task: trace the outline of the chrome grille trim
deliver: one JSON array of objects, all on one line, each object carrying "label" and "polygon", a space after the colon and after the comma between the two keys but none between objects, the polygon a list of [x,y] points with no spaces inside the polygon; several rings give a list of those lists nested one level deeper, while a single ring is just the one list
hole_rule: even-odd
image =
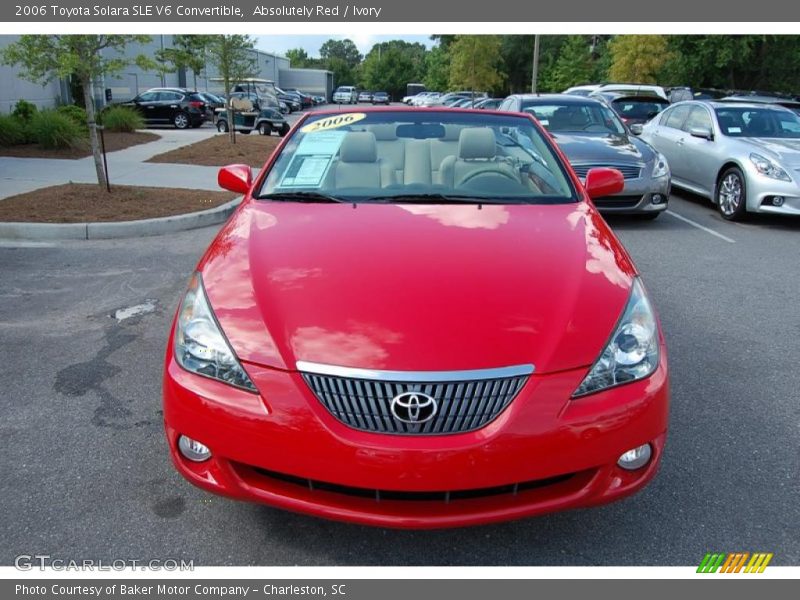
[{"label": "chrome grille trim", "polygon": [[337,377],[395,382],[416,382],[423,381],[432,383],[450,381],[466,381],[490,379],[499,379],[533,374],[535,369],[534,365],[530,364],[496,368],[468,370],[440,371],[399,371],[364,369],[304,361],[296,361],[296,367],[298,371],[320,375],[328,375]]},{"label": "chrome grille trim", "polygon": [[[339,421],[348,426],[362,431],[403,435],[442,435],[469,432],[485,426],[496,418],[518,394],[534,371],[534,365],[461,371],[389,371],[358,369],[298,361],[297,366],[305,382],[326,410]],[[419,392],[435,399],[438,409],[432,419],[420,423],[410,423],[399,420],[392,413],[392,401],[397,395],[410,392]]]},{"label": "chrome grille trim", "polygon": [[633,164],[611,163],[585,163],[583,164],[572,164],[572,167],[578,177],[584,179],[587,175],[589,170],[595,168],[611,168],[619,170],[622,174],[624,179],[636,179],[641,177],[641,173],[643,169],[642,165]]}]

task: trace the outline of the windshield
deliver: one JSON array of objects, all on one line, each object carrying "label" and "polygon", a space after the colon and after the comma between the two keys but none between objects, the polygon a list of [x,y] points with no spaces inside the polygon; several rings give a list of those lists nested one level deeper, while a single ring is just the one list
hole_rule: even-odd
[{"label": "windshield", "polygon": [[611,109],[599,103],[557,103],[545,104],[523,103],[523,111],[531,114],[547,129],[553,132],[602,133],[625,134],[625,128]]},{"label": "windshield", "polygon": [[530,120],[520,116],[443,112],[356,112],[311,116],[290,138],[265,179],[257,196],[277,200],[380,202],[564,203],[577,201],[578,196],[551,145]]},{"label": "windshield", "polygon": [[625,120],[649,120],[670,105],[668,101],[658,98],[652,98],[622,98],[612,101],[612,105],[621,117]]},{"label": "windshield", "polygon": [[799,138],[800,138],[800,117],[796,114],[787,110],[779,110],[768,108],[737,107],[736,106],[715,108],[721,132],[726,136],[737,137]]}]

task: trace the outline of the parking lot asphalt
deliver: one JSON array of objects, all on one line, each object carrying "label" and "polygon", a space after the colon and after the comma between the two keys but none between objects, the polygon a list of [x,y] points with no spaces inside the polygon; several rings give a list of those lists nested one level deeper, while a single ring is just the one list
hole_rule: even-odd
[{"label": "parking lot asphalt", "polygon": [[422,532],[385,530],[326,521],[209,495],[186,482],[172,469],[163,433],[160,392],[162,362],[169,324],[192,270],[217,228],[196,230],[165,237],[44,244],[0,241],[0,441],[0,505],[0,564],[9,565],[18,554],[47,554],[61,559],[178,558],[213,565],[697,565],[707,551],[773,551],[775,565],[800,565],[800,376],[798,372],[800,219],[757,217],[741,225],[723,221],[706,201],[689,195],[673,195],[669,213],[650,223],[622,217],[607,219],[636,261],[663,322],[669,352],[672,390],[670,435],[660,474],[641,494],[611,505],[484,527]]},{"label": "parking lot asphalt", "polygon": [[[435,532],[400,532],[333,523],[212,496],[187,484],[171,467],[163,438],[160,404],[161,364],[169,322],[195,262],[216,232],[213,228],[154,238],[52,244],[0,243],[0,353],[2,357],[0,417],[3,444],[0,494],[4,515],[0,529],[0,564],[8,564],[20,553],[46,553],[67,558],[182,557],[203,564],[510,565],[593,564],[696,564],[706,551],[755,550],[775,552],[774,564],[800,563],[800,460],[800,399],[796,363],[800,325],[796,307],[800,221],[760,217],[742,225],[723,222],[700,198],[672,197],[670,213],[649,224],[622,218],[608,220],[636,260],[661,316],[669,347],[673,390],[670,436],[660,475],[643,493],[616,504],[494,526]],[[154,311],[118,321],[116,310],[138,305]]]}]

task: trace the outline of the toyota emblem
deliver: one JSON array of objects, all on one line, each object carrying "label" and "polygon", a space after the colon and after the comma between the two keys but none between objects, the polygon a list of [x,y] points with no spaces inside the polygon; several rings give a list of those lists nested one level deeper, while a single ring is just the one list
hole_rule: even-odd
[{"label": "toyota emblem", "polygon": [[414,424],[419,424],[424,423],[430,420],[436,415],[438,408],[437,401],[430,395],[419,392],[406,392],[397,395],[392,399],[390,407],[393,416],[398,420],[405,423]]}]

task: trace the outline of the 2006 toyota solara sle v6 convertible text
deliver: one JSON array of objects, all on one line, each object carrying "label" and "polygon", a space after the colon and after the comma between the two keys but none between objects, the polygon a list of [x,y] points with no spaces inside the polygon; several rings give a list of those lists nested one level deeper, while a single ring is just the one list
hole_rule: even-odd
[{"label": "2006 toyota solara sle v6 convertible text", "polygon": [[219,171],[219,184],[246,197],[201,259],[175,317],[167,352],[163,392],[166,433],[174,466],[193,484],[219,494],[329,518],[389,527],[448,527],[492,522],[605,503],[636,493],[654,477],[665,445],[669,397],[666,353],[657,316],[631,259],[589,200],[619,192],[624,182],[620,172],[599,167],[588,172],[583,186],[555,144],[530,115],[468,110],[375,108],[364,112],[308,113],[277,148],[254,181],[249,167],[234,164]]}]

